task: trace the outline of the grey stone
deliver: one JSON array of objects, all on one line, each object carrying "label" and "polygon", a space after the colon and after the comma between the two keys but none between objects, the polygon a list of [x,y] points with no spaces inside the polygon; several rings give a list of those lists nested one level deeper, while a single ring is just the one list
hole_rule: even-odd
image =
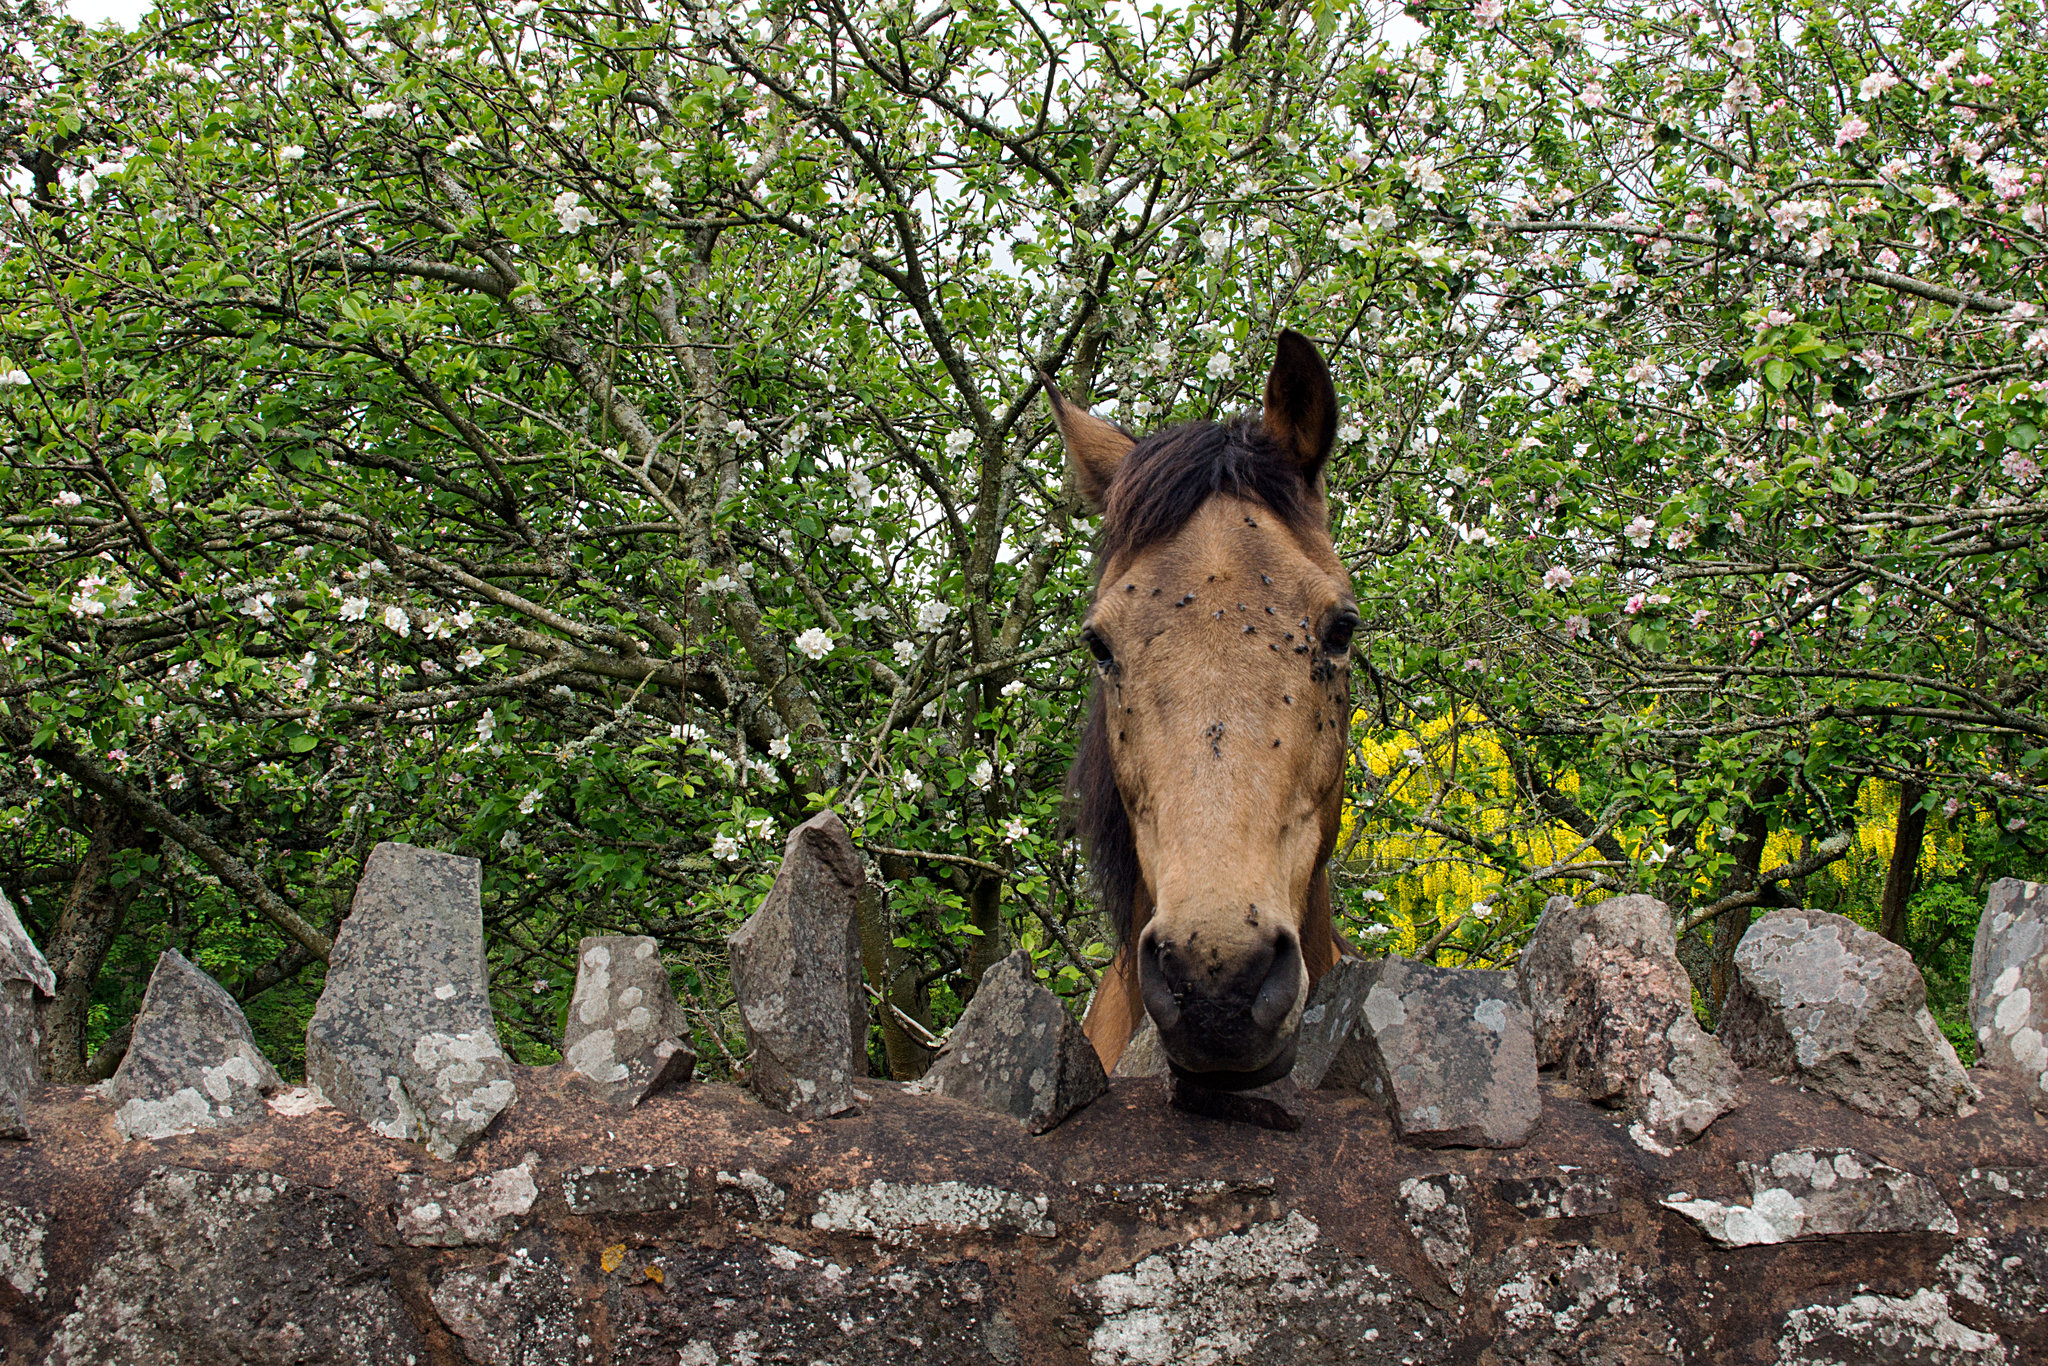
[{"label": "grey stone", "polygon": [[1972,955],[1970,1015],[1979,1046],[1978,1066],[2013,1076],[2024,1085],[2033,1108],[2048,1112],[2048,886],[2006,877],[1992,884],[1977,930]]},{"label": "grey stone", "polygon": [[824,1118],[858,1109],[853,1080],[866,1074],[866,1013],[855,907],[866,876],[840,817],[828,809],[790,832],[782,863],[765,901],[728,940],[732,983],[750,1050],[748,1085],[762,1101],[800,1118]]},{"label": "grey stone", "polygon": [[1440,1275],[1454,1295],[1463,1295],[1474,1252],[1471,1222],[1467,1201],[1468,1179],[1460,1173],[1441,1173],[1404,1179],[1396,1193],[1397,1210],[1425,1260]]},{"label": "grey stone", "polygon": [[466,1181],[452,1183],[426,1174],[408,1173],[398,1176],[397,1224],[401,1238],[407,1245],[448,1247],[497,1243],[505,1237],[510,1223],[531,1210],[539,1191],[534,1175],[535,1158],[530,1154],[524,1163]]},{"label": "grey stone", "polygon": [[1667,905],[1647,895],[1629,895],[1582,908],[1564,898],[1552,898],[1517,964],[1518,987],[1531,1012],[1538,1065],[1562,1065],[1566,1078],[1595,1103],[1626,1105],[1653,1139],[1665,1144],[1689,1142],[1735,1104],[1740,1073],[1722,1043],[1701,1029],[1693,1013],[1691,983],[1677,957],[1672,914]]},{"label": "grey stone", "polygon": [[2048,1200],[2048,1167],[1992,1167],[1970,1169],[1960,1181],[1961,1196],[1968,1201],[1981,1203],[2018,1202]]},{"label": "grey stone", "polygon": [[0,1278],[29,1300],[39,1300],[43,1297],[47,1269],[42,1249],[48,1232],[48,1220],[41,1212],[22,1206],[0,1203]]},{"label": "grey stone", "polygon": [[917,1089],[1009,1115],[1033,1133],[1044,1133],[1108,1091],[1108,1081],[1096,1052],[1079,1025],[1056,996],[1036,980],[1029,951],[1019,950],[986,970],[978,988]]},{"label": "grey stone", "polygon": [[1459,1358],[1457,1335],[1395,1275],[1361,1258],[1347,1257],[1300,1211],[1163,1249],[1077,1287],[1078,1295],[1100,1318],[1087,1338],[1088,1358],[1102,1366],[1161,1366],[1165,1363],[1243,1363],[1248,1366],[1334,1361],[1370,1366],[1431,1366]]},{"label": "grey stone", "polygon": [[1648,1270],[1615,1249],[1529,1239],[1505,1248],[1487,1268],[1494,1319],[1490,1356],[1502,1366],[1683,1366],[1687,1360],[1658,1285]]},{"label": "grey stone", "polygon": [[518,1248],[498,1262],[449,1269],[428,1296],[437,1314],[459,1341],[464,1355],[478,1366],[552,1366],[588,1359],[579,1349],[578,1304],[570,1278],[555,1259],[530,1248]]},{"label": "grey stone", "polygon": [[0,891],[0,1139],[26,1139],[26,1096],[42,1081],[39,1058],[41,1033],[37,997],[54,997],[55,979],[52,969],[27,934],[8,898]]},{"label": "grey stone", "polygon": [[1769,912],[1753,923],[1734,952],[1735,977],[1724,1005],[1719,1034],[1739,1064],[1794,1079],[1871,1115],[1912,1119],[1924,1114],[1953,1115],[1980,1097],[1925,1005],[1925,984],[1909,952],[1841,916],[1813,910],[1788,909]]},{"label": "grey stone", "polygon": [[927,1236],[948,1236],[970,1230],[1055,1238],[1058,1226],[1048,1217],[1049,1197],[954,1181],[930,1183],[896,1183],[877,1180],[864,1187],[822,1191],[809,1224],[816,1230],[864,1235],[886,1244],[908,1246]]},{"label": "grey stone", "polygon": [[2021,1228],[1995,1238],[1972,1237],[1962,1240],[1943,1257],[1937,1270],[1951,1300],[1969,1303],[2000,1321],[2015,1326],[2041,1322],[2048,1313],[2048,1235],[2037,1229]]},{"label": "grey stone", "polygon": [[566,1173],[563,1178],[563,1197],[571,1213],[579,1215],[630,1214],[678,1210],[689,1201],[689,1167],[679,1164],[647,1164],[629,1167],[584,1166]]},{"label": "grey stone", "polygon": [[1155,1024],[1147,1016],[1127,1044],[1109,1075],[1113,1079],[1142,1079],[1164,1077],[1169,1074],[1169,1067],[1161,1039]]},{"label": "grey stone", "polygon": [[336,938],[324,988],[307,1031],[306,1075],[331,1103],[385,1137],[420,1142],[436,1157],[451,1159],[475,1142],[515,1096],[515,1085],[496,1034],[482,932],[479,861],[404,844],[379,843],[368,856],[349,916]]},{"label": "grey stone", "polygon": [[1343,957],[1318,979],[1300,1018],[1293,1080],[1304,1089],[1358,1089],[1366,1078],[1365,1045],[1353,1029],[1364,1008],[1365,999],[1381,970],[1377,961]]},{"label": "grey stone", "polygon": [[578,974],[566,1021],[563,1056],[571,1068],[589,1082],[609,1105],[629,1109],[659,1090],[689,1082],[697,1060],[688,1043],[689,1028],[654,939],[646,936],[589,936],[580,941]]},{"label": "grey stone", "polygon": [[1247,1124],[1283,1132],[1297,1131],[1302,1127],[1305,1108],[1302,1101],[1300,1088],[1290,1075],[1255,1088],[1235,1091],[1214,1090],[1176,1076],[1171,1083],[1170,1104],[1174,1108],[1206,1118]]},{"label": "grey stone", "polygon": [[[1517,995],[1512,974],[1498,971],[1440,968],[1392,955],[1379,961],[1348,1048],[1358,1049],[1364,1089],[1384,1103],[1404,1139],[1426,1146],[1516,1147],[1526,1142],[1542,1118],[1530,1014]],[[1340,1060],[1333,1068],[1352,1066]]]},{"label": "grey stone", "polygon": [[1752,1191],[1748,1205],[1673,1195],[1661,1203],[1692,1221],[1711,1241],[1726,1247],[1763,1245],[1848,1234],[1922,1232],[1957,1234],[1960,1224],[1931,1181],[1851,1149],[1810,1148],[1779,1152],[1766,1164],[1738,1164]]},{"label": "grey stone", "polygon": [[721,1192],[721,1203],[733,1217],[740,1219],[754,1218],[761,1221],[772,1222],[782,1220],[788,1206],[788,1191],[761,1173],[751,1168],[743,1168],[736,1174],[722,1170],[716,1173],[715,1180]]},{"label": "grey stone", "polygon": [[1909,1298],[1857,1293],[1842,1304],[1806,1306],[1789,1312],[1777,1344],[1777,1366],[2006,1366],[2008,1357],[1997,1334],[1974,1331],[1952,1318],[1946,1294],[1922,1287]]},{"label": "grey stone", "polygon": [[161,1167],[150,1174],[127,1202],[125,1226],[112,1252],[101,1257],[55,1336],[47,1366],[198,1366],[202,1363],[292,1363],[296,1366],[394,1366],[431,1359],[357,1205],[335,1192],[301,1186],[266,1172],[217,1173]]},{"label": "grey stone", "polygon": [[1503,1178],[1498,1181],[1497,1190],[1501,1198],[1526,1218],[1534,1220],[1548,1220],[1589,1217],[1619,1212],[1619,1202],[1612,1179],[1601,1173],[1575,1171],[1554,1176],[1546,1175],[1529,1178]]},{"label": "grey stone", "polygon": [[265,1096],[280,1089],[283,1082],[258,1047],[240,1006],[215,980],[172,948],[161,952],[134,1021],[128,1049],[102,1093],[117,1106],[114,1122],[125,1139],[155,1139],[202,1130],[247,1125],[265,1115]]}]

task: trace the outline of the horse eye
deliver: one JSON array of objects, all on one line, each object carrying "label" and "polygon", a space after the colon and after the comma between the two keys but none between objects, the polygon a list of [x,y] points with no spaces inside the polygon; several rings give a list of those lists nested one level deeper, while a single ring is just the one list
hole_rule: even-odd
[{"label": "horse eye", "polygon": [[1335,655],[1347,652],[1359,622],[1359,616],[1355,610],[1344,609],[1332,618],[1323,631],[1323,646],[1328,653]]},{"label": "horse eye", "polygon": [[1113,652],[1109,644],[1097,631],[1091,627],[1083,630],[1082,639],[1098,662],[1107,664],[1113,662]]}]

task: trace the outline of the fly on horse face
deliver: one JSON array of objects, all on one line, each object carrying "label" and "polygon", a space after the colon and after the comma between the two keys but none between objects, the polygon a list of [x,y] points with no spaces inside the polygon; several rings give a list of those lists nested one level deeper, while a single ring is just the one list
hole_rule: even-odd
[{"label": "fly on horse face", "polygon": [[1339,829],[1350,714],[1348,648],[1359,617],[1347,574],[1330,541],[1323,472],[1337,429],[1337,398],[1323,358],[1305,337],[1283,330],[1259,417],[1185,424],[1137,440],[1047,390],[1082,495],[1103,516],[1096,593],[1082,632],[1100,672],[1071,780],[1095,879],[1117,930],[1118,954],[1089,1008],[1084,1027],[1106,1067],[1111,1068],[1148,1012],[1175,1073],[1216,1090],[1255,1088],[1291,1070],[1298,1022],[1311,985],[1338,957],[1325,869]]}]

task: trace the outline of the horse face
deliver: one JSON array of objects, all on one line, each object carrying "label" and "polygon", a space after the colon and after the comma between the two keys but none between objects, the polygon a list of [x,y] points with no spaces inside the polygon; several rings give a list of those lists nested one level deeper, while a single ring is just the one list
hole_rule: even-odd
[{"label": "horse face", "polygon": [[[1312,978],[1329,960],[1331,933],[1322,871],[1338,831],[1349,716],[1348,644],[1357,619],[1347,575],[1331,547],[1319,476],[1335,426],[1335,394],[1321,359],[1305,340],[1285,333],[1260,422],[1177,429],[1132,448],[1111,467],[1100,456],[1114,445],[1101,430],[1075,432],[1086,415],[1066,409],[1060,421],[1078,468],[1087,454],[1105,510],[1105,561],[1083,634],[1098,662],[1096,737],[1127,821],[1140,884],[1124,950],[1135,960],[1136,985],[1174,1067],[1211,1085],[1256,1085],[1291,1068],[1296,1025]],[[1190,482],[1202,494],[1189,512],[1156,516],[1161,498],[1189,496]],[[1142,534],[1149,515],[1160,535]]]}]

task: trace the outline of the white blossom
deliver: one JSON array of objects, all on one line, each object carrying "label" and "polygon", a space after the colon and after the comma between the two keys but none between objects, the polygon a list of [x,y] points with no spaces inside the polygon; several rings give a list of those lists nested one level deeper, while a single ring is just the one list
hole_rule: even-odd
[{"label": "white blossom", "polygon": [[482,744],[489,744],[493,737],[497,724],[494,712],[485,711],[474,724],[478,742]]},{"label": "white blossom", "polygon": [[1001,826],[1001,831],[1004,842],[1013,843],[1026,837],[1028,833],[1027,827],[1021,818],[1012,817],[1004,820]]},{"label": "white blossom", "polygon": [[949,604],[936,600],[927,600],[918,606],[916,619],[919,630],[932,631],[945,623],[952,610]]},{"label": "white blossom", "polygon": [[892,655],[898,668],[907,668],[914,663],[918,655],[918,648],[915,643],[907,639],[899,639],[892,645]]},{"label": "white blossom", "polygon": [[1020,695],[1026,691],[1026,684],[1020,679],[1005,684],[1001,690],[1001,695],[1005,697],[1014,697]]},{"label": "white blossom", "polygon": [[814,661],[821,659],[833,649],[833,641],[829,634],[819,627],[812,627],[796,637],[794,644],[797,650]]},{"label": "white blossom", "polygon": [[395,604],[384,608],[381,619],[384,626],[402,638],[409,637],[412,630],[412,623],[407,613]]},{"label": "white blossom", "polygon": [[277,159],[287,164],[295,163],[303,159],[307,154],[306,149],[301,146],[294,144],[281,147],[277,153]]},{"label": "white blossom", "polygon": [[539,789],[532,789],[521,798],[518,808],[521,815],[530,815],[537,808],[544,796]]},{"label": "white blossom", "polygon": [[1232,369],[1232,361],[1227,353],[1219,351],[1210,357],[1205,366],[1206,373],[1210,379],[1220,379]]},{"label": "white blossom", "polygon": [[713,857],[726,861],[738,860],[742,852],[740,842],[730,834],[720,833],[713,838],[710,851]]},{"label": "white blossom", "polygon": [[1200,235],[1200,240],[1205,250],[1212,255],[1221,253],[1227,244],[1227,234],[1219,228],[1212,227],[1203,231]]},{"label": "white blossom", "polygon": [[986,788],[992,782],[994,775],[994,767],[988,758],[984,757],[979,760],[971,774],[971,781],[977,787]]},{"label": "white blossom", "polygon": [[0,388],[17,387],[28,387],[32,382],[29,375],[21,369],[9,369],[0,372]]},{"label": "white blossom", "polygon": [[1655,530],[1655,523],[1646,516],[1638,515],[1625,526],[1624,535],[1631,544],[1640,548],[1648,546]]},{"label": "white blossom", "polygon": [[777,736],[768,744],[767,751],[772,758],[779,760],[787,760],[791,754],[791,746],[787,736]]},{"label": "white blossom", "polygon": [[371,605],[367,598],[354,596],[344,598],[338,613],[343,621],[359,621],[364,619]]},{"label": "white blossom", "polygon": [[82,496],[75,492],[67,489],[59,491],[52,500],[53,505],[61,507],[75,507],[81,505],[83,501]]},{"label": "white blossom", "polygon": [[468,671],[480,666],[485,662],[485,656],[473,645],[465,647],[456,657],[456,663],[459,670]]},{"label": "white blossom", "polygon": [[558,222],[558,231],[564,234],[578,234],[584,227],[596,224],[599,220],[595,212],[581,205],[579,193],[572,190],[565,190],[552,199],[551,210]]}]

